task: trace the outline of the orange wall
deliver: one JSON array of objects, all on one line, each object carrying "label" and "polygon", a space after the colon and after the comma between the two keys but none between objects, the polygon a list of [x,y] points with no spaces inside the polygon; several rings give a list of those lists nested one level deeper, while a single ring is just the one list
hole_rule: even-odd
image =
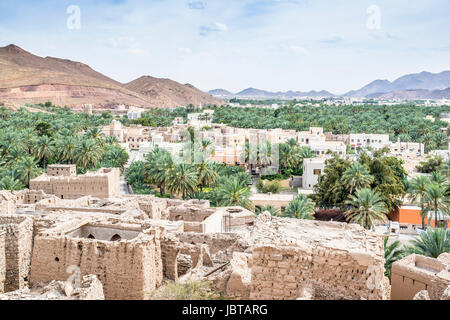
[{"label": "orange wall", "polygon": [[[393,212],[388,216],[393,220],[391,221],[396,221],[400,223],[406,224],[410,224],[421,225],[422,221],[422,219],[420,213],[420,209],[404,208],[400,208],[397,212]],[[430,226],[434,226],[434,220],[433,218],[430,222]],[[427,220],[425,217],[425,223],[427,226]]]}]

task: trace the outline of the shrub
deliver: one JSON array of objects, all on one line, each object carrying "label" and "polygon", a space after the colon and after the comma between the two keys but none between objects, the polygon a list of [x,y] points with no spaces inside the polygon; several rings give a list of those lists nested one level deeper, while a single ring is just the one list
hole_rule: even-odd
[{"label": "shrub", "polygon": [[282,188],[281,184],[278,180],[270,181],[264,181],[260,179],[259,179],[256,184],[256,189],[257,187],[258,192],[263,193],[268,193],[277,194],[281,192]]}]

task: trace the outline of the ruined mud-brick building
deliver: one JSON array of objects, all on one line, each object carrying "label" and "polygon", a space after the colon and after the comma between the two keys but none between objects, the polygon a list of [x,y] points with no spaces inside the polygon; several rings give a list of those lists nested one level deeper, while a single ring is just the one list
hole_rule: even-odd
[{"label": "ruined mud-brick building", "polygon": [[392,285],[391,296],[391,300],[412,300],[416,294],[423,290],[427,291],[431,300],[439,300],[445,291],[450,285],[450,253],[442,253],[437,259],[420,255],[413,254],[393,263],[392,267],[391,284]]},{"label": "ruined mud-brick building", "polygon": [[[0,210],[0,233],[4,233],[5,292],[15,291],[4,298],[45,299],[68,299],[79,297],[73,295],[68,280],[81,279],[90,275],[95,276],[101,284],[105,299],[153,299],[166,281],[204,280],[211,281],[213,288],[235,299],[390,299],[390,285],[384,273],[383,235],[378,235],[357,225],[273,217],[266,212],[256,217],[250,212],[241,207],[210,208],[208,201],[163,199],[145,195],[128,195],[104,199],[88,196],[75,199],[64,199],[35,190],[24,190],[3,195],[5,210]],[[447,267],[441,269],[437,272],[430,282],[432,288],[448,288]],[[74,287],[75,291],[90,288],[79,284]],[[2,266],[0,237],[0,284]],[[19,214],[11,214],[7,208],[14,208]],[[41,283],[48,284],[50,289],[42,289]],[[31,296],[26,292],[28,279]],[[437,296],[434,291],[430,289],[430,296]],[[12,282],[18,285],[5,287]]]},{"label": "ruined mud-brick building", "polygon": [[53,280],[63,281],[67,280],[71,273],[78,274],[82,276],[90,274],[96,275],[103,285],[104,294],[106,299],[148,299],[156,288],[162,284],[162,268],[160,239],[162,230],[142,223],[126,223],[120,220],[100,221],[93,219],[76,219],[66,223],[57,224],[52,228],[41,232],[35,237],[30,280],[32,285]]},{"label": "ruined mud-brick building", "polygon": [[62,199],[76,199],[85,196],[90,196],[103,199],[120,195],[120,169],[116,168],[102,168],[94,172],[88,172],[83,175],[77,176],[75,165],[58,165],[50,165],[46,174],[44,174],[30,181],[30,189],[35,190],[41,190],[48,194],[55,195]]},{"label": "ruined mud-brick building", "polygon": [[250,299],[294,299],[303,298],[306,293],[316,299],[323,300],[346,299],[389,299],[389,281],[384,275],[384,263],[383,238],[357,225],[351,225],[335,222],[320,222],[316,221],[270,217],[267,213],[258,217],[252,253],[251,284]]},{"label": "ruined mud-brick building", "polygon": [[33,220],[29,217],[17,215],[4,215],[0,214],[0,233],[4,233],[5,270],[5,276],[4,291],[6,292],[21,289],[27,286],[29,275],[29,268],[31,263],[31,259],[33,235]]}]

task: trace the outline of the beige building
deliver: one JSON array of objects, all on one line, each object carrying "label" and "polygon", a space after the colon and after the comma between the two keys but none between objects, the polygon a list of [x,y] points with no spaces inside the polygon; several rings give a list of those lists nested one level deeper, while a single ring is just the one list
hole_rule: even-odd
[{"label": "beige building", "polygon": [[50,165],[48,169],[48,173],[31,180],[30,185],[30,190],[42,190],[47,194],[52,194],[62,199],[75,199],[89,195],[100,198],[107,198],[120,195],[120,169],[116,168],[102,168],[94,172],[89,172],[83,175],[76,175],[76,169],[75,165]]},{"label": "beige building", "polygon": [[253,204],[257,208],[261,208],[269,205],[278,209],[283,210],[288,207],[289,202],[293,201],[297,196],[290,194],[266,194],[258,193],[252,195],[249,199]]},{"label": "beige building", "polygon": [[408,155],[421,156],[425,155],[425,149],[424,144],[420,143],[408,142],[401,142],[399,138],[396,143],[391,143],[389,146],[390,153],[396,155],[401,155],[399,154]]}]

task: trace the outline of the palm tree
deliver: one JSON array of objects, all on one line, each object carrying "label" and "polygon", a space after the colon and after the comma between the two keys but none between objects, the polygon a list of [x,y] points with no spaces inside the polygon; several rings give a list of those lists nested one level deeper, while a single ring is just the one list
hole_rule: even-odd
[{"label": "palm tree", "polygon": [[236,178],[223,178],[220,182],[215,190],[213,196],[219,206],[240,206],[253,211],[253,205],[249,198],[251,194],[250,188],[241,181]]},{"label": "palm tree", "polygon": [[169,175],[174,166],[174,164],[170,153],[163,149],[157,148],[147,156],[144,166],[145,175],[148,180],[153,182],[159,186],[161,195],[164,196],[165,194],[165,188],[167,184]]},{"label": "palm tree", "polygon": [[280,216],[280,211],[279,209],[274,207],[270,205],[266,206],[258,207],[256,207],[255,214],[258,215],[264,212],[268,212],[273,216]]},{"label": "palm tree", "polygon": [[446,230],[442,228],[428,228],[425,232],[421,233],[419,238],[411,241],[411,246],[407,248],[407,252],[410,254],[414,253],[434,258],[436,258],[441,254],[446,252],[450,252],[450,230]]},{"label": "palm tree", "polygon": [[8,191],[20,190],[24,187],[21,182],[17,179],[13,173],[10,174],[5,176],[0,180],[0,190],[10,190]]},{"label": "palm tree", "polygon": [[75,157],[75,151],[77,144],[77,139],[74,137],[70,136],[66,136],[57,142],[57,149],[59,150],[60,158],[63,161],[67,161],[68,165],[69,163],[70,165]]},{"label": "palm tree", "polygon": [[405,252],[401,247],[401,243],[397,240],[392,243],[388,246],[387,244],[389,239],[389,237],[385,237],[384,240],[384,246],[385,268],[385,276],[387,276],[390,280],[391,278],[391,274],[392,264],[397,261],[401,259],[405,256]]},{"label": "palm tree", "polygon": [[449,159],[441,166],[440,173],[444,175],[448,178],[450,177],[450,159]]},{"label": "palm tree", "polygon": [[262,167],[266,167],[272,164],[272,160],[273,161],[271,153],[272,147],[268,140],[264,142],[266,143],[263,143],[258,146],[258,150],[259,162]]},{"label": "palm tree", "polygon": [[118,143],[119,142],[117,138],[114,136],[107,136],[105,140],[106,144],[108,144],[113,145]]},{"label": "palm tree", "polygon": [[40,174],[40,170],[38,166],[37,162],[35,158],[31,156],[28,156],[24,157],[18,162],[17,167],[17,171],[19,175],[21,180],[25,185],[29,187],[30,183],[30,180],[36,177]]},{"label": "palm tree", "polygon": [[200,189],[201,192],[203,192],[203,188],[212,184],[213,184],[217,177],[217,174],[210,162],[203,161],[195,167],[197,168],[198,182]]},{"label": "palm tree", "polygon": [[430,184],[430,179],[425,176],[418,176],[410,181],[410,186],[408,191],[410,200],[414,203],[419,204],[421,208],[421,213],[420,213],[422,220],[422,229],[425,229],[425,218],[427,214],[425,207],[426,187]]},{"label": "palm tree", "polygon": [[101,130],[97,127],[96,127],[89,129],[86,133],[86,137],[95,139],[99,139],[104,136],[104,135]]},{"label": "palm tree", "polygon": [[313,220],[315,212],[315,204],[312,200],[307,198],[306,196],[302,194],[288,204],[285,212],[285,216],[294,218],[301,219]]},{"label": "palm tree", "polygon": [[433,171],[431,174],[430,178],[431,182],[438,183],[436,184],[443,185],[447,183],[447,177],[441,173],[436,171]]},{"label": "palm tree", "polygon": [[24,149],[19,145],[15,145],[10,148],[7,157],[6,155],[7,162],[12,163],[17,161],[26,153]]},{"label": "palm tree", "polygon": [[197,175],[193,167],[188,164],[184,163],[180,163],[175,166],[169,173],[167,180],[167,187],[170,192],[175,193],[182,194],[182,199],[185,200],[187,195],[192,193],[196,190],[198,180]]},{"label": "palm tree", "polygon": [[386,206],[383,200],[379,194],[370,189],[364,188],[362,189],[357,189],[355,195],[351,195],[349,200],[346,201],[346,205],[347,204],[353,207],[353,208],[344,213],[348,221],[359,224],[367,229],[372,229],[374,226],[376,221],[382,221],[386,219]]},{"label": "palm tree", "polygon": [[109,147],[105,154],[102,157],[101,162],[109,167],[112,167],[119,168],[123,171],[125,164],[127,164],[129,157],[128,153],[118,145],[114,145],[116,146]]},{"label": "palm tree", "polygon": [[359,189],[366,188],[370,186],[374,179],[370,174],[368,169],[365,166],[358,162],[354,162],[343,174],[342,179],[349,189],[351,195],[355,189]]},{"label": "palm tree", "polygon": [[90,164],[95,167],[97,163],[101,156],[101,151],[94,139],[82,139],[80,143],[76,145],[74,159],[78,166],[82,167],[85,173]]},{"label": "palm tree", "polygon": [[37,140],[37,149],[35,150],[37,158],[41,161],[43,162],[43,167],[45,170],[47,159],[48,159],[53,156],[54,152],[54,147],[55,145],[53,140],[47,136],[43,135]]},{"label": "palm tree", "polygon": [[425,192],[425,199],[426,205],[425,209],[429,212],[433,212],[435,219],[435,227],[438,227],[438,221],[439,211],[442,214],[448,214],[450,200],[447,195],[447,189],[445,185],[439,184],[435,182],[426,186]]}]

